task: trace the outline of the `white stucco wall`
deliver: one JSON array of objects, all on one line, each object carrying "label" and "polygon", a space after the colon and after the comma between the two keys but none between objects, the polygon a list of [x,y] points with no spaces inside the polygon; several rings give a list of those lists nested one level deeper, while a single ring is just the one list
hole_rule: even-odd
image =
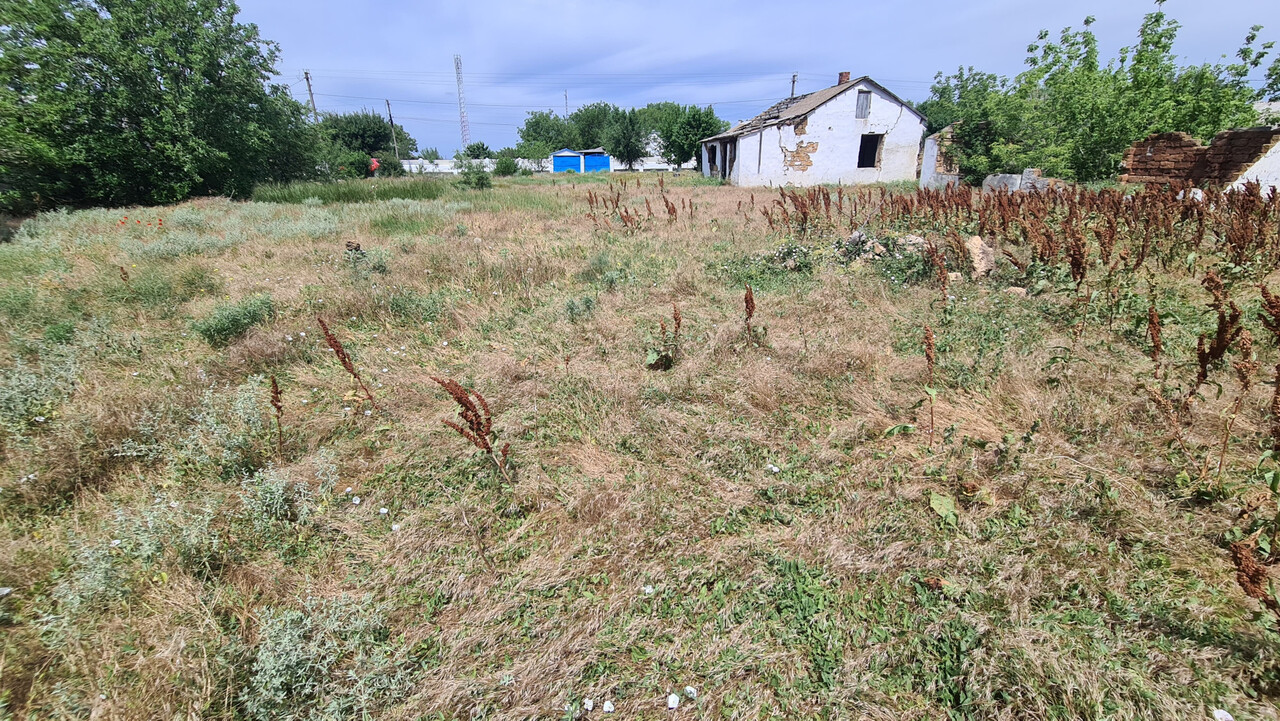
[{"label": "white stucco wall", "polygon": [[1241,190],[1247,181],[1259,182],[1264,194],[1269,195],[1268,189],[1275,188],[1280,188],[1280,143],[1277,144],[1241,174],[1240,178],[1230,187]]},{"label": "white stucco wall", "polygon": [[[793,184],[799,186],[833,183],[855,184],[918,179],[919,148],[925,125],[919,117],[869,84],[859,83],[811,113],[802,125],[778,125],[738,138],[737,157],[729,179],[737,185],[752,186]],[[879,168],[857,168],[859,146],[863,134],[883,134]],[[869,118],[856,117],[857,89],[872,91]],[[803,168],[805,155],[811,164]]]},{"label": "white stucco wall", "polygon": [[937,170],[939,155],[941,151],[939,139],[934,136],[925,137],[920,169],[919,184],[921,188],[941,189],[952,183],[960,183],[959,175],[954,173],[942,173]]}]

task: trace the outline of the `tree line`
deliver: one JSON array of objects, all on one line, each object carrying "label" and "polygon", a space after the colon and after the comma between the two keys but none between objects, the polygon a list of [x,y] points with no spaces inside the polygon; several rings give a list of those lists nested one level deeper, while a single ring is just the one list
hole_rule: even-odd
[{"label": "tree line", "polygon": [[[247,197],[258,182],[369,177],[377,157],[379,175],[403,172],[399,161],[419,152],[414,138],[373,111],[325,115],[317,122],[275,77],[279,46],[260,37],[255,25],[237,22],[238,7],[230,0],[30,0],[0,3],[0,211],[20,213],[58,206],[168,204],[197,194]],[[1037,166],[1050,175],[1083,182],[1115,177],[1126,147],[1153,132],[1182,131],[1206,141],[1221,130],[1259,123],[1256,100],[1280,100],[1280,58],[1270,59],[1274,43],[1258,41],[1261,26],[1251,27],[1231,61],[1181,66],[1172,50],[1180,25],[1164,13],[1158,0],[1156,10],[1145,16],[1135,44],[1103,63],[1089,17],[1081,29],[1065,28],[1055,40],[1045,31],[1029,46],[1025,71],[1012,78],[967,68],[936,76],[929,98],[918,105],[932,132],[950,126],[953,142],[945,149],[970,183],[987,175]],[[602,148],[628,166],[653,153],[676,165],[699,157],[699,141],[728,127],[711,109],[663,101],[628,110],[599,101],[562,116],[550,111],[530,113],[520,128],[518,144],[493,152],[482,142],[464,148],[459,157],[544,160],[560,148]],[[439,159],[435,148],[424,148],[421,157]]]}]

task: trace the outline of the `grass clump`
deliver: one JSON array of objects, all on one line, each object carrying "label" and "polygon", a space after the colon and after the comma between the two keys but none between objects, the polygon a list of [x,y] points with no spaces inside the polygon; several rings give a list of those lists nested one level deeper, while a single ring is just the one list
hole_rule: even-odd
[{"label": "grass clump", "polygon": [[322,205],[344,203],[365,203],[395,199],[422,200],[435,200],[444,194],[444,184],[430,179],[412,178],[393,180],[384,179],[348,180],[329,182],[299,182],[287,184],[266,184],[255,187],[252,197],[255,202]]},{"label": "grass clump", "polygon": [[256,295],[237,302],[219,304],[209,316],[192,324],[193,330],[206,340],[209,345],[215,348],[224,347],[245,334],[251,328],[268,320],[274,312],[274,305],[270,295]]}]

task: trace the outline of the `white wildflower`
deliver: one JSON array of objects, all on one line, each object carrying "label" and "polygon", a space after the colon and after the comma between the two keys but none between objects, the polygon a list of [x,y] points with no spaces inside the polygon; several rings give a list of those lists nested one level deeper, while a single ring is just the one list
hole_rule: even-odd
[{"label": "white wildflower", "polygon": [[361,501],[360,497],[356,496],[354,496],[352,500],[353,505],[359,505]]},{"label": "white wildflower", "polygon": [[379,511],[380,515],[386,515],[389,513],[389,509],[385,507],[381,507]]},{"label": "white wildflower", "polygon": [[602,708],[605,713],[612,713],[615,711],[615,707],[612,701],[606,700],[604,703]]},{"label": "white wildflower", "polygon": [[641,589],[645,596],[653,595],[655,591],[654,587],[651,585],[646,585]]},{"label": "white wildflower", "polygon": [[667,708],[673,710],[678,708],[680,702],[680,698],[677,694],[673,693],[667,697]]},{"label": "white wildflower", "polygon": [[594,701],[590,698],[585,698],[583,701],[583,706],[585,710],[590,711],[594,709]]},{"label": "white wildflower", "polygon": [[687,697],[691,699],[696,699],[698,694],[697,690],[693,687],[689,686],[684,687],[684,692]]}]

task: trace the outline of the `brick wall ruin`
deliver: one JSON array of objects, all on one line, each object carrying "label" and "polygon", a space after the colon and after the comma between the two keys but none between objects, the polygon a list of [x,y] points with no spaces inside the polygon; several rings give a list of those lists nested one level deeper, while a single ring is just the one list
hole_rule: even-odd
[{"label": "brick wall ruin", "polygon": [[1190,136],[1182,132],[1154,134],[1134,144],[1126,152],[1123,164],[1125,173],[1119,177],[1122,183],[1184,183],[1216,185],[1227,185],[1235,182],[1246,169],[1269,151],[1280,139],[1280,127],[1258,127],[1225,131],[1216,135],[1209,146],[1204,146]]}]

